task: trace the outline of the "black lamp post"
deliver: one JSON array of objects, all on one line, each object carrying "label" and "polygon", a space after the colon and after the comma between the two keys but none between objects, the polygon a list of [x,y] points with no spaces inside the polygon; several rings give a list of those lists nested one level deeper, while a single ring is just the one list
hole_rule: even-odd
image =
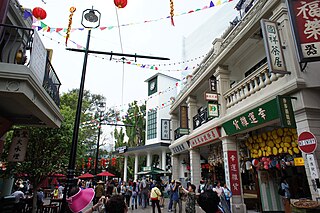
[{"label": "black lamp post", "polygon": [[87,61],[89,50],[90,39],[91,33],[91,29],[96,28],[100,26],[100,22],[101,14],[99,11],[92,8],[93,9],[87,9],[83,11],[82,16],[81,24],[86,28],[88,28],[88,33],[86,46],[83,65],[81,80],[80,84],[76,114],[74,126],[72,144],[70,154],[68,167],[67,174],[66,186],[64,191],[63,202],[61,212],[65,212],[67,206],[66,200],[67,194],[70,190],[72,186],[75,186],[74,180],[75,172],[76,155],[77,149],[78,139],[78,135],[80,123],[81,112],[84,89],[85,77],[86,73]]},{"label": "black lamp post", "polygon": [[97,175],[98,163],[99,148],[100,144],[99,145],[100,141],[101,128],[101,124],[102,118],[104,112],[106,108],[106,103],[104,102],[100,102],[97,108],[97,109],[99,113],[99,119],[98,132],[97,145],[96,150],[95,171],[95,175]]}]

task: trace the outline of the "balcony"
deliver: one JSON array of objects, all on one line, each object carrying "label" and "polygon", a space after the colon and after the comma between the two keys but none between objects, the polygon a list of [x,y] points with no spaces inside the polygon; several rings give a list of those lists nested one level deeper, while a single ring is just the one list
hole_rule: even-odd
[{"label": "balcony", "polygon": [[0,97],[2,101],[0,104],[0,111],[3,117],[18,125],[42,125],[55,127],[60,126],[62,119],[59,109],[60,102],[59,91],[61,83],[56,73],[47,56],[47,51],[38,35],[33,29],[17,26],[8,25],[4,24],[0,24],[0,86]]}]

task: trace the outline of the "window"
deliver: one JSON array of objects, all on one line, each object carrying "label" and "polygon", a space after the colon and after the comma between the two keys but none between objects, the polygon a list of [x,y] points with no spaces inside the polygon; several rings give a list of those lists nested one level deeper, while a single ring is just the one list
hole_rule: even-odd
[{"label": "window", "polygon": [[147,135],[147,139],[153,139],[157,137],[157,110],[153,110],[149,112],[148,113],[148,118]]}]

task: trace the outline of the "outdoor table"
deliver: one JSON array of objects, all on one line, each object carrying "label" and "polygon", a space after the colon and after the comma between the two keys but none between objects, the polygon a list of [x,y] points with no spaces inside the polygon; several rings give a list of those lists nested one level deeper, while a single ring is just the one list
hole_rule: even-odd
[{"label": "outdoor table", "polygon": [[57,206],[59,210],[60,210],[63,199],[61,198],[51,198],[50,201],[50,205],[55,204],[55,203],[59,206]]}]

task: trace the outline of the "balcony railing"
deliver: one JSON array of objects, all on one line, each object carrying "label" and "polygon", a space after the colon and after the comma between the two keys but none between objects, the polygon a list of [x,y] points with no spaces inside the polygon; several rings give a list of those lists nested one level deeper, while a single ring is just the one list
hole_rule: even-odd
[{"label": "balcony railing", "polygon": [[275,81],[279,79],[277,78],[283,77],[283,75],[271,73],[269,72],[267,64],[265,63],[254,71],[244,79],[239,82],[232,88],[227,91],[224,95],[224,97],[226,101],[226,107],[229,108],[235,105],[241,101],[247,98],[251,95],[257,92],[263,88],[266,87],[271,84]]},{"label": "balcony railing", "polygon": [[[0,24],[0,62],[4,63],[17,64],[29,66],[30,60],[26,60],[31,56],[32,52],[32,48],[34,36],[34,31],[33,29],[3,24]],[[46,58],[46,63],[43,82],[41,82],[43,87],[50,96],[55,103],[59,106],[60,102],[59,93],[59,89],[61,84],[60,81],[47,57]]]}]

